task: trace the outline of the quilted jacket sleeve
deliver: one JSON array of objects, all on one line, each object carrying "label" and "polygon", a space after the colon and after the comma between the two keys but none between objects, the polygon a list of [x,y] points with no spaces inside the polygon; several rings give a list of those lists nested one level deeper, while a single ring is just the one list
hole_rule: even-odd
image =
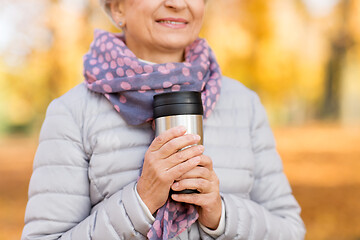
[{"label": "quilted jacket sleeve", "polygon": [[29,187],[29,198],[25,215],[25,225],[22,235],[22,240],[47,239],[75,239],[88,240],[105,239],[109,240],[116,239],[144,239],[150,225],[137,201],[134,189],[134,182],[105,200],[95,210],[91,211],[91,204],[89,195],[88,158],[83,148],[82,141],[81,128],[67,107],[59,100],[55,100],[50,104],[41,132],[39,145],[34,162],[34,167]]},{"label": "quilted jacket sleeve", "polygon": [[253,115],[251,131],[252,146],[255,160],[254,183],[250,196],[250,200],[239,197],[233,194],[224,194],[223,197],[226,208],[226,226],[225,233],[217,239],[265,240],[297,240],[304,239],[305,229],[302,221],[300,217],[300,208],[292,194],[291,188],[286,177],[283,172],[282,163],[280,158],[275,148],[274,138],[268,123],[265,111],[257,95],[253,92],[253,105],[252,109]]}]

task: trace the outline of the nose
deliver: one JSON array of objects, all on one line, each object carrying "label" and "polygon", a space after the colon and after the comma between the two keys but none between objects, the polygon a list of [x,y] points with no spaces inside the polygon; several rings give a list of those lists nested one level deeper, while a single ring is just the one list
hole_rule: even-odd
[{"label": "nose", "polygon": [[185,0],[165,0],[165,6],[171,8],[178,10],[180,10],[186,8],[187,4]]}]

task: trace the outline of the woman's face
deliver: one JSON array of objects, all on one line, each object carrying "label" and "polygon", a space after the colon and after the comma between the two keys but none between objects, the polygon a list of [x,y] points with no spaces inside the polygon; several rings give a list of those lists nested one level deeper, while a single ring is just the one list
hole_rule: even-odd
[{"label": "woman's face", "polygon": [[202,25],[205,7],[205,0],[123,0],[119,5],[119,11],[122,12],[122,18],[125,25],[125,34],[127,46],[140,58],[151,61],[155,56],[159,56],[163,54],[183,54],[184,49],[197,38]]}]

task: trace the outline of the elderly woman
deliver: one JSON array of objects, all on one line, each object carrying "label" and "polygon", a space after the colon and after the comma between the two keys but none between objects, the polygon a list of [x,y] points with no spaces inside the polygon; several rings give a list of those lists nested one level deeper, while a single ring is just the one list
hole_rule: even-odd
[{"label": "elderly woman", "polygon": [[[89,51],[84,58],[84,82],[50,104],[40,135],[40,142],[34,162],[34,169],[29,188],[29,194],[22,239],[150,239],[259,239],[288,240],[303,239],[305,230],[299,214],[300,209],[292,194],[289,184],[282,170],[282,163],[276,151],[272,134],[267,121],[265,112],[256,94],[234,80],[222,76],[212,51],[204,40],[197,38],[204,18],[205,0],[100,0],[101,4],[117,26],[122,29],[123,34],[115,34],[97,30]],[[152,99],[155,94],[176,91],[201,91],[204,110],[204,145],[197,145],[201,137],[186,133],[186,128],[182,126],[172,128],[154,138],[152,123]],[[196,189],[198,193],[169,195],[169,190],[180,191],[185,189]]]}]

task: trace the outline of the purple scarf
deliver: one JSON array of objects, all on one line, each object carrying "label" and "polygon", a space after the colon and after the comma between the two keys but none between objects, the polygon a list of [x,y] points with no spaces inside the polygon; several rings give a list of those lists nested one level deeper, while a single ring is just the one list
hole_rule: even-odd
[{"label": "purple scarf", "polygon": [[211,49],[203,39],[198,39],[185,49],[185,62],[179,63],[151,64],[145,63],[139,60],[126,46],[122,35],[96,30],[95,33],[95,38],[88,53],[84,57],[84,72],[85,80],[89,89],[95,92],[102,93],[113,104],[115,108],[129,125],[139,125],[152,120],[153,108],[152,109],[153,96],[158,93],[176,91],[201,91],[204,110],[204,118],[208,117],[214,108],[219,97],[221,84],[221,72]]},{"label": "purple scarf", "polygon": [[[139,60],[126,46],[124,36],[119,34],[115,34],[100,30],[96,30],[94,40],[89,51],[84,57],[84,75],[87,86],[92,91],[103,94],[112,104],[116,110],[129,125],[139,125],[153,120],[153,96],[159,93],[177,91],[201,91],[205,118],[209,117],[219,97],[221,84],[221,72],[214,55],[205,40],[199,38],[185,49],[185,62],[177,63],[149,64]],[[178,203],[168,199],[165,205],[158,210],[155,221],[148,233],[148,238],[152,240],[173,238],[191,226],[199,217],[194,205]]]}]

